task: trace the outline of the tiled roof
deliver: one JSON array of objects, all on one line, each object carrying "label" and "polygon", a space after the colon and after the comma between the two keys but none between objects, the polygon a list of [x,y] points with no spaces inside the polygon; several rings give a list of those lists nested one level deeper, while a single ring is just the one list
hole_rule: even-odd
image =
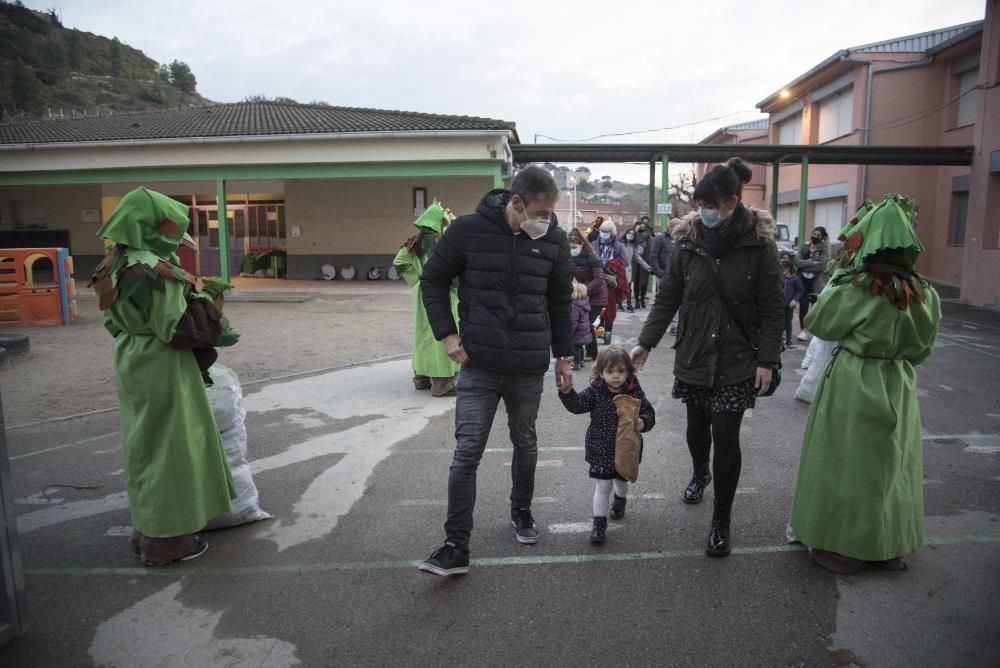
[{"label": "tiled roof", "polygon": [[488,130],[515,130],[515,123],[493,119],[399,111],[269,102],[252,102],[75,118],[66,118],[0,125],[0,144],[44,144],[74,142],[138,141],[191,138],[373,132]]},{"label": "tiled roof", "polygon": [[953,26],[918,34],[852,47],[846,50],[853,52],[910,53],[923,53],[942,43],[968,32],[973,32],[982,28],[984,22],[981,20],[964,24]]}]

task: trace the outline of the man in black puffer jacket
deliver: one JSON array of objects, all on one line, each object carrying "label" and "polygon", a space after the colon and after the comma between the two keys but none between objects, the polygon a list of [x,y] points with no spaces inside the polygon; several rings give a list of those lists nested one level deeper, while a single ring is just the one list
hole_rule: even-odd
[{"label": "man in black puffer jacket", "polygon": [[[510,191],[496,189],[483,196],[475,213],[457,218],[446,230],[420,277],[423,300],[435,338],[441,340],[449,357],[463,365],[457,383],[456,416],[456,448],[450,470],[445,544],[420,565],[421,571],[444,576],[468,572],[470,538],[476,490],[476,472],[501,398],[505,404],[513,449],[512,470],[511,519],[518,542],[531,545],[539,540],[530,509],[533,494],[537,447],[535,424],[546,371],[553,356],[557,358],[555,370],[557,388],[570,387],[573,346],[570,321],[571,273],[567,235],[550,219],[559,193],[552,176],[543,168],[532,166],[522,170],[512,182]],[[456,277],[459,281],[459,324],[452,318],[447,291]]]}]

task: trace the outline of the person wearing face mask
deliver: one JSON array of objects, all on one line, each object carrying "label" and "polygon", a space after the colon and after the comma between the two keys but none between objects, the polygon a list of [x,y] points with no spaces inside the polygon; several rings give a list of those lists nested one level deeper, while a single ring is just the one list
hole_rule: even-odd
[{"label": "person wearing face mask", "polygon": [[751,170],[740,158],[733,158],[709,171],[693,191],[699,210],[686,218],[674,232],[675,248],[667,271],[660,283],[655,300],[631,356],[639,369],[665,334],[675,313],[681,311],[675,348],[673,397],[686,403],[687,421],[686,435],[694,473],[682,496],[685,503],[699,504],[710,481],[715,480],[714,508],[706,549],[708,556],[722,557],[730,554],[730,523],[732,506],[741,471],[740,428],[745,410],[754,407],[756,396],[768,390],[774,368],[779,362],[783,324],[783,290],[774,238],[775,223],[767,211],[746,208],[741,202],[742,186],[751,179]]},{"label": "person wearing face mask", "polygon": [[[476,475],[500,400],[504,401],[513,451],[511,469],[510,518],[518,544],[535,544],[540,537],[531,512],[538,447],[535,425],[546,372],[554,356],[556,388],[566,391],[572,384],[573,339],[570,312],[572,281],[569,246],[566,235],[551,218],[560,191],[548,170],[531,165],[518,173],[508,190],[496,189],[483,196],[474,214],[459,217],[445,229],[421,275],[421,292],[431,329],[451,359],[462,365],[456,384],[456,445],[449,473],[445,543],[418,567],[420,571],[442,576],[465,574],[469,567],[469,545],[476,494]],[[459,323],[452,314],[449,294],[454,279],[458,279]]]},{"label": "person wearing face mask", "polygon": [[636,225],[633,232],[633,238],[631,242],[633,249],[631,260],[632,288],[634,293],[636,309],[646,309],[646,297],[650,275],[653,271],[650,261],[652,244],[650,238],[648,227],[648,217],[643,216]]},{"label": "person wearing face mask", "polygon": [[[827,230],[823,227],[819,226],[812,231],[809,243],[801,246],[794,261],[804,285],[807,295],[818,295],[826,285],[827,279],[826,267],[830,259],[830,255]],[[800,332],[796,338],[801,341],[808,341],[811,334],[806,330],[805,320],[811,300],[807,298],[802,300],[799,313]]]},{"label": "person wearing face mask", "polygon": [[[603,263],[595,254],[590,244],[579,230],[575,228],[569,234],[569,241],[573,276],[577,282],[586,285],[590,302],[590,310],[591,320],[595,319],[607,303],[609,296],[609,291],[607,283],[604,277]],[[591,324],[591,341],[585,345],[585,359],[589,361],[596,359],[598,352],[598,345],[596,332]]]}]

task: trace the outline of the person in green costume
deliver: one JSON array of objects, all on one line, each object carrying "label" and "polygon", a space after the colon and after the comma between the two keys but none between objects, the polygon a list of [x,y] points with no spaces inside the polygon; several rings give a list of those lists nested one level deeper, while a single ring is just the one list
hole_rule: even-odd
[{"label": "person in green costume", "polygon": [[[461,367],[449,358],[442,344],[436,340],[430,326],[421,295],[420,278],[425,263],[432,253],[444,229],[454,216],[435,200],[413,224],[419,229],[416,235],[403,244],[392,262],[403,278],[413,289],[414,330],[413,337],[413,384],[418,390],[429,389],[434,397],[453,396],[455,392],[455,378]],[[457,287],[453,286],[450,292],[452,315],[458,323],[458,306]]]},{"label": "person in green costume", "polygon": [[215,359],[214,345],[219,345],[224,326],[211,294],[198,291],[198,280],[180,269],[176,251],[189,223],[188,207],[149,189],[137,188],[126,195],[96,236],[112,241],[91,282],[99,296],[105,327],[114,337],[113,350],[126,485],[134,530],[132,548],[145,565],[157,566],[198,557],[208,546],[195,535],[211,518],[231,510],[230,500],[237,497],[220,436],[207,398],[202,373]]},{"label": "person in green costume", "polygon": [[931,356],[942,315],[938,293],[912,268],[923,248],[913,228],[916,217],[913,199],[891,194],[878,204],[866,203],[843,232],[844,249],[833,276],[805,318],[808,330],[822,339],[840,342],[819,384],[807,421],[790,521],[791,536],[810,548],[810,556],[820,565],[838,574],[854,574],[867,562],[892,570],[906,569],[902,558],[923,545],[923,468],[921,423],[915,367]]}]

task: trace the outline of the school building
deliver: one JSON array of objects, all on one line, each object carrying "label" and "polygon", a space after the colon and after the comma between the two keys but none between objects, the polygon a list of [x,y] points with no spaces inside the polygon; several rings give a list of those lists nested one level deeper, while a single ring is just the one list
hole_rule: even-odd
[{"label": "school building", "polygon": [[[0,125],[0,247],[67,246],[74,257],[77,280],[87,279],[103,255],[103,244],[95,234],[124,194],[141,185],[174,197],[192,208],[191,234],[199,242],[201,275],[220,275],[220,250],[228,240],[228,273],[238,275],[247,254],[271,254],[282,259],[268,266],[291,279],[319,279],[323,265],[352,266],[361,278],[372,267],[387,267],[402,242],[414,233],[412,222],[434,198],[458,213],[472,211],[483,193],[501,185],[512,169],[510,144],[518,141],[515,124],[495,119],[380,110],[257,102]],[[227,225],[219,226],[222,209]]]},{"label": "school building", "polygon": [[[723,128],[702,141],[706,144],[733,144],[733,156],[756,145],[901,146],[974,146],[972,166],[906,166],[839,164],[807,165],[805,185],[800,164],[780,164],[776,176],[772,165],[758,165],[746,194],[755,206],[776,207],[777,218],[794,230],[825,226],[833,239],[866,199],[877,201],[889,193],[902,193],[915,198],[919,207],[918,233],[926,249],[917,269],[937,282],[955,288],[964,303],[1000,306],[1000,129],[1000,3],[987,1],[985,20],[843,49],[764,98],[757,106],[768,118]],[[707,165],[696,166],[700,176]]]}]

